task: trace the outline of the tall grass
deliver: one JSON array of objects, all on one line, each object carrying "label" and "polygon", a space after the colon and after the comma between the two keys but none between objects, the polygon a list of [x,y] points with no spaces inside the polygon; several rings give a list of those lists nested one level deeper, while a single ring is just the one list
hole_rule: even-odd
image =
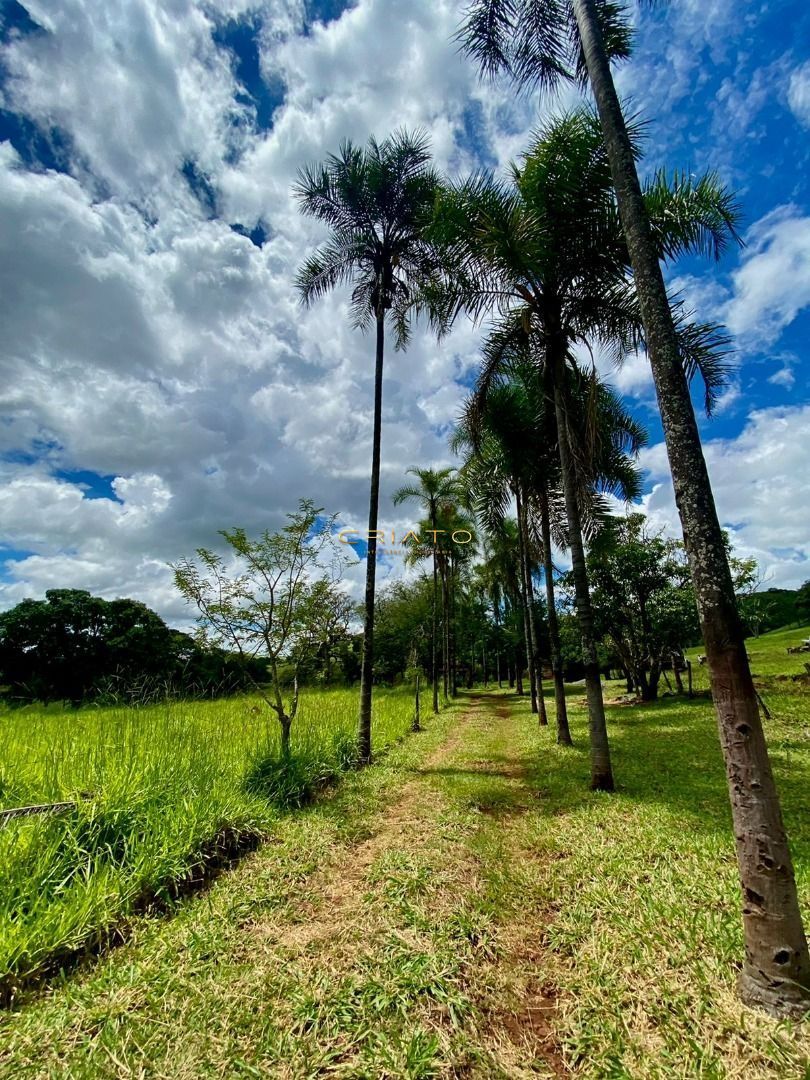
[{"label": "tall grass", "polygon": [[[128,915],[148,903],[163,904],[204,876],[207,863],[260,840],[283,809],[303,803],[319,785],[333,778],[351,762],[357,711],[356,690],[303,691],[294,729],[290,768],[279,768],[279,741],[276,718],[260,700],[248,697],[209,702],[177,702],[138,708],[102,708],[73,711],[53,706],[0,711],[0,807],[75,800],[77,809],[58,816],[14,819],[0,829],[0,996],[7,998],[26,981],[54,970],[82,950],[93,948],[120,933]],[[412,717],[412,697],[408,689],[375,692],[375,744],[378,751],[406,733]]]}]

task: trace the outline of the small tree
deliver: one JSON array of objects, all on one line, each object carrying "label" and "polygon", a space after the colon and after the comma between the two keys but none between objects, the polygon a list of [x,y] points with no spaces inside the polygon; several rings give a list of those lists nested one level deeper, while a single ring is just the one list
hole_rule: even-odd
[{"label": "small tree", "polygon": [[597,631],[613,646],[629,679],[642,700],[651,701],[657,698],[661,672],[673,654],[678,655],[697,630],[693,593],[687,567],[682,557],[682,545],[648,529],[645,514],[633,513],[623,518],[612,518],[592,546],[588,561]]},{"label": "small tree", "polygon": [[[333,543],[335,516],[327,517],[309,500],[300,500],[298,512],[286,515],[289,523],[276,533],[266,531],[256,539],[251,539],[241,527],[221,532],[231,551],[229,560],[206,548],[197,549],[197,561],[184,559],[173,566],[176,585],[188,603],[197,605],[202,634],[214,644],[235,650],[258,694],[276,714],[281,728],[281,756],[290,756],[290,730],[298,707],[297,667],[290,704],[285,702],[279,675],[280,661],[290,659],[295,667],[301,654],[301,645],[318,637],[323,617],[325,598],[336,590],[340,564]],[[251,673],[249,661],[266,656],[270,678],[269,688],[259,683]]]}]

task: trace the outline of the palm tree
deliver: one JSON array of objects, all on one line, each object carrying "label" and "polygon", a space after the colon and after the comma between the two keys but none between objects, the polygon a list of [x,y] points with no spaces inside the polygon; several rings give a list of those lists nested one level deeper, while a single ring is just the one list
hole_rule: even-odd
[{"label": "palm tree", "polygon": [[[581,631],[591,738],[592,787],[612,791],[613,785],[601,684],[594,641],[577,499],[577,441],[582,431],[568,422],[567,372],[578,370],[577,347],[603,344],[620,357],[639,342],[641,330],[637,299],[629,281],[627,259],[598,121],[589,110],[580,109],[542,128],[520,168],[513,164],[509,181],[499,181],[483,174],[444,190],[437,212],[433,232],[447,259],[442,296],[430,295],[431,318],[441,333],[463,309],[476,318],[494,309],[501,317],[486,343],[483,371],[496,370],[505,352],[525,340],[531,356],[542,358],[544,384],[555,411],[562,478],[576,583],[577,613]],[[710,175],[669,186],[658,175],[646,192],[657,223],[661,250],[671,256],[703,246],[710,235],[720,244],[731,217],[730,199]],[[683,325],[680,345],[691,368],[701,368],[709,402],[725,370],[716,355],[716,327]]]},{"label": "palm tree", "polygon": [[[540,522],[548,603],[549,634],[555,677],[558,742],[570,745],[560,658],[559,631],[556,617],[551,556],[552,513],[549,499],[554,499],[554,518],[559,521],[559,497],[556,487],[560,461],[554,464],[550,451],[558,441],[553,412],[546,407],[546,396],[541,382],[543,358],[533,368],[527,361],[525,342],[516,342],[510,350],[499,346],[497,367],[492,361],[486,366],[468,403],[455,441],[469,444],[483,466],[472,470],[471,476],[479,478],[481,510],[490,517],[502,512],[507,499],[495,489],[499,469],[515,470],[522,479],[522,502]],[[584,565],[584,532],[592,533],[603,522],[607,512],[600,493],[609,492],[629,501],[640,492],[640,474],[632,459],[647,438],[608,387],[575,371],[567,373],[564,394],[567,422],[573,430],[595,433],[579,445],[577,459],[567,480],[565,507],[569,520],[565,531],[557,523],[554,530],[558,545],[570,547],[573,563]],[[584,642],[593,633],[586,614],[590,611],[590,592],[586,575],[577,578],[577,614]],[[526,542],[528,546],[529,516],[524,513]],[[532,456],[525,455],[526,446],[532,446]],[[588,642],[595,652],[595,638]]]},{"label": "palm tree", "polygon": [[432,689],[434,714],[439,712],[438,697],[437,621],[438,583],[438,568],[437,521],[441,506],[455,499],[458,493],[458,484],[455,478],[455,471],[451,468],[436,470],[430,468],[422,469],[414,467],[407,470],[408,474],[416,477],[418,484],[402,486],[394,495],[393,501],[396,506],[407,500],[414,500],[420,504],[430,525],[432,536],[431,552],[432,556],[433,586],[432,611]]},{"label": "palm tree", "polygon": [[302,212],[323,222],[332,230],[329,238],[302,266],[296,279],[302,302],[308,306],[339,285],[352,284],[351,307],[354,327],[364,330],[376,325],[376,347],[372,449],[364,625],[357,755],[363,764],[371,759],[371,728],[374,610],[380,465],[382,388],[386,319],[391,321],[397,349],[403,349],[409,341],[412,291],[431,277],[435,263],[423,227],[433,208],[438,179],[430,164],[430,146],[424,134],[400,131],[380,143],[371,137],[364,149],[347,141],[321,165],[301,169],[294,190]]},{"label": "palm tree", "polygon": [[[810,955],[799,908],[794,872],[747,655],[727,556],[688,386],[687,372],[661,269],[662,249],[637,172],[636,155],[612,77],[610,61],[629,55],[630,34],[621,5],[600,0],[474,0],[460,34],[463,48],[489,76],[502,72],[523,87],[551,87],[562,81],[588,80],[594,94],[644,328],[706,653],[729,789],[742,893],[746,957],[739,984],[742,999],[776,1015],[803,1015],[810,1006]],[[722,252],[716,235],[704,234],[702,241]]]},{"label": "palm tree", "polygon": [[466,405],[451,444],[455,452],[463,451],[466,455],[462,473],[470,492],[471,505],[490,534],[497,533],[501,526],[509,503],[513,497],[516,505],[519,601],[522,614],[532,712],[539,714],[541,724],[547,723],[541,680],[533,588],[533,547],[528,527],[529,496],[537,480],[539,454],[525,455],[526,446],[532,443],[537,434],[529,403],[518,387],[500,387],[501,393],[493,393],[483,405],[473,397]]},{"label": "palm tree", "polygon": [[505,516],[484,516],[479,519],[486,541],[486,572],[491,581],[490,590],[496,625],[507,649],[507,675],[510,687],[516,682],[518,695],[523,694],[521,650],[520,644],[522,640],[528,662],[519,573],[519,546],[516,519]]}]

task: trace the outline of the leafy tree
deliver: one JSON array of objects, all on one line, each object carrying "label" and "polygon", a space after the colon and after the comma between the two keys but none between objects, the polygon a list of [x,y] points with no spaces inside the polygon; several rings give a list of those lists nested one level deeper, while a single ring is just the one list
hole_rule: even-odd
[{"label": "leafy tree", "polygon": [[[777,1015],[803,1016],[810,1005],[810,955],[799,909],[793,868],[766,745],[729,566],[688,385],[688,366],[664,284],[660,261],[665,250],[649,199],[639,182],[633,143],[612,78],[611,61],[629,56],[631,35],[624,5],[607,0],[473,0],[460,33],[463,48],[487,75],[504,74],[522,88],[551,88],[562,82],[589,82],[595,98],[640,309],[704,639],[727,774],[743,896],[746,957],[739,984],[742,999]],[[725,228],[707,227],[707,219],[682,222],[693,243],[719,256],[734,215],[726,213],[716,220]],[[676,187],[691,186],[685,177],[676,177]]]},{"label": "leafy tree", "polygon": [[105,679],[114,675],[122,681],[130,681],[136,676],[167,678],[174,673],[172,633],[160,617],[141,602],[128,599],[109,601],[78,589],[53,589],[46,592],[45,600],[28,599],[0,615],[0,671],[17,699],[71,700],[76,705],[97,695]]},{"label": "leafy tree", "polygon": [[330,239],[302,265],[297,280],[302,302],[309,305],[340,285],[352,283],[351,304],[354,326],[363,330],[376,326],[376,356],[363,648],[357,752],[362,763],[371,759],[371,721],[374,654],[374,610],[381,437],[382,390],[386,319],[391,321],[398,350],[406,347],[410,331],[409,317],[414,287],[423,285],[435,271],[432,250],[425,238],[424,225],[432,211],[438,179],[430,164],[429,143],[424,135],[400,131],[380,143],[372,138],[364,149],[347,142],[323,164],[301,170],[294,190],[302,212],[323,222],[331,231]]},{"label": "leafy tree", "polygon": [[[183,559],[173,566],[176,586],[187,601],[198,607],[201,632],[208,641],[233,649],[243,661],[256,691],[275,713],[280,724],[282,757],[289,758],[291,726],[298,707],[298,684],[295,678],[291,703],[285,703],[279,669],[284,659],[296,664],[321,633],[325,610],[335,602],[329,593],[334,589],[339,567],[332,540],[336,517],[327,517],[309,500],[300,500],[298,512],[286,515],[289,523],[276,533],[266,532],[252,540],[241,527],[220,532],[230,549],[230,559],[206,548],[197,549],[197,560]],[[264,659],[269,669],[271,684],[268,690],[252,676],[250,661]]]},{"label": "leafy tree", "polygon": [[309,609],[306,631],[299,636],[291,653],[294,673],[302,681],[308,678],[321,681],[328,685],[332,682],[336,665],[346,674],[345,668],[353,637],[349,629],[355,615],[355,603],[349,595],[335,586],[331,580],[321,579],[313,582],[308,600]]},{"label": "leafy tree", "polygon": [[810,579],[800,587],[796,601],[796,608],[799,618],[804,622],[810,622]]},{"label": "leafy tree", "polygon": [[645,514],[631,513],[622,518],[612,519],[593,544],[588,559],[588,566],[597,631],[611,642],[629,678],[644,701],[656,700],[662,667],[674,654],[679,655],[694,631],[696,621],[693,594],[680,543],[648,530]]},{"label": "leafy tree", "polygon": [[377,605],[375,632],[375,679],[392,684],[404,677],[408,667],[430,672],[432,661],[432,642],[426,628],[430,626],[434,595],[431,581],[421,574],[414,582],[394,582],[379,594]]}]

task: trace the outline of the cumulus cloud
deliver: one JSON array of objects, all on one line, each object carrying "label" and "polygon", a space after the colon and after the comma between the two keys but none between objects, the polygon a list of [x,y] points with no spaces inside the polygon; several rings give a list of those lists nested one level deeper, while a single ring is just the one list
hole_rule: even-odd
[{"label": "cumulus cloud", "polygon": [[[68,0],[52,5],[33,0],[26,7],[43,32],[11,37],[3,50],[5,104],[45,130],[58,130],[66,151],[61,172],[29,167],[7,143],[0,145],[0,245],[4,323],[1,452],[12,457],[4,488],[5,545],[18,555],[8,560],[0,600],[5,605],[55,584],[81,585],[108,594],[133,593],[165,611],[175,611],[167,562],[200,544],[216,543],[218,529],[238,523],[252,529],[276,524],[303,494],[357,525],[367,512],[374,342],[350,329],[344,293],[335,294],[307,313],[300,308],[292,284],[297,264],[324,235],[320,225],[301,218],[289,191],[297,170],[351,138],[361,141],[403,125],[428,129],[440,167],[465,170],[482,155],[497,166],[513,141],[522,143],[537,109],[502,90],[481,87],[451,41],[460,11],[454,3],[393,5],[363,0],[329,23],[305,26],[305,6],[295,0],[230,3]],[[384,391],[383,505],[411,463],[447,463],[446,428],[455,418],[475,356],[479,333],[466,324],[439,345],[419,328],[407,354],[389,353]],[[271,128],[260,128],[239,80],[236,58],[216,37],[227,20],[241,17],[257,30],[260,66],[281,92]],[[64,476],[78,468],[111,477],[115,497],[95,498]],[[260,248],[229,226],[237,222],[248,231],[261,220],[266,240]]]},{"label": "cumulus cloud", "polygon": [[810,128],[810,61],[807,61],[793,71],[790,76],[788,87],[788,103],[793,113],[803,126]]},{"label": "cumulus cloud", "polygon": [[750,229],[746,237],[747,246],[740,267],[731,274],[733,294],[724,311],[725,319],[731,331],[755,345],[765,346],[775,341],[783,329],[793,321],[800,310],[810,304],[810,218],[794,205],[786,205],[777,208],[765,216]]},{"label": "cumulus cloud", "polygon": [[[201,544],[214,544],[222,527],[274,528],[303,495],[362,530],[367,509],[374,341],[351,330],[343,292],[302,311],[292,285],[298,262],[325,235],[320,224],[301,218],[290,192],[297,169],[335,149],[344,137],[360,141],[404,125],[428,130],[439,167],[457,173],[480,165],[500,169],[523,149],[540,112],[568,104],[568,95],[546,102],[480,83],[451,40],[462,10],[456,0],[360,0],[327,23],[310,23],[302,0],[25,0],[42,32],[11,36],[2,48],[3,104],[59,141],[58,171],[21,159],[8,143],[0,144],[0,300],[3,314],[0,505],[6,549],[0,606],[56,585],[141,598],[175,621],[185,617],[166,564]],[[465,322],[440,344],[418,327],[407,354],[388,352],[385,375],[381,517],[398,530],[411,524],[403,508],[394,513],[389,500],[410,464],[449,464],[446,430],[456,418],[476,363],[479,331]],[[739,332],[778,331],[807,300],[801,212],[792,207],[761,222],[733,284],[729,310]],[[689,1],[673,9],[669,67],[624,69],[625,87],[685,89],[702,47],[718,48],[735,6],[729,0]],[[224,43],[235,19],[254,30],[273,123],[261,125],[236,56]],[[647,403],[653,399],[648,365],[641,355],[609,375],[621,391]],[[69,479],[76,469],[106,477],[106,498]],[[360,597],[362,564],[347,574],[347,587]],[[403,573],[393,560],[382,565],[382,577]],[[261,223],[261,247],[245,235]],[[771,268],[781,281],[779,293],[767,284]]]},{"label": "cumulus cloud", "polygon": [[[737,438],[708,440],[704,448],[722,525],[729,531],[735,552],[742,557],[756,557],[765,580],[776,587],[796,587],[810,576],[810,530],[808,526],[808,508],[810,504],[810,479],[806,466],[807,447],[810,443],[810,405],[755,410],[750,413],[744,428]],[[680,536],[680,527],[663,443],[642,450],[641,463],[653,485],[652,491],[643,499],[643,507],[655,527],[663,527],[673,536]]]}]

